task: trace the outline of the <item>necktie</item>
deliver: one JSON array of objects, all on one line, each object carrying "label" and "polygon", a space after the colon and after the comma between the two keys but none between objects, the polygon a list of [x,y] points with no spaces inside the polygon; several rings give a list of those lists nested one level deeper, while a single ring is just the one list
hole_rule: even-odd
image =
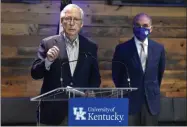
[{"label": "necktie", "polygon": [[147,56],[146,57],[145,50],[144,43],[139,44],[141,45],[140,56],[141,63],[143,71],[145,71],[146,64],[146,60]]}]

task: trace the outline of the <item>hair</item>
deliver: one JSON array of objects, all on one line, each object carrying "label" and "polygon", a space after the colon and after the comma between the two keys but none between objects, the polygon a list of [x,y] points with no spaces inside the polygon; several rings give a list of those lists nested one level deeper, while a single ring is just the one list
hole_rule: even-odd
[{"label": "hair", "polygon": [[81,14],[81,18],[83,21],[84,17],[84,12],[83,11],[78,5],[74,4],[69,4],[66,6],[65,7],[61,12],[60,17],[61,19],[65,17],[65,14],[68,9],[72,8],[76,8],[80,10]]},{"label": "hair", "polygon": [[133,19],[133,24],[135,24],[138,19],[143,16],[146,16],[150,21],[151,26],[152,24],[152,18],[148,15],[144,13],[140,13],[136,15]]}]

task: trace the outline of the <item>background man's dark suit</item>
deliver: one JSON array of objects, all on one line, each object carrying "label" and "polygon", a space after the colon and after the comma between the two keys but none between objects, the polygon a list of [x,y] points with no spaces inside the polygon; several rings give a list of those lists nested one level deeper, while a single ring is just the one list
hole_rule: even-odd
[{"label": "background man's dark suit", "polygon": [[[37,59],[34,62],[32,66],[31,72],[31,76],[35,79],[39,79],[43,78],[43,84],[41,90],[41,94],[47,92],[56,88],[61,87],[60,78],[61,71],[60,67],[61,63],[60,57],[63,61],[67,61],[67,54],[65,46],[65,41],[63,35],[56,35],[43,39],[43,40],[40,45],[38,51]],[[69,64],[65,64],[62,69],[63,85],[65,87],[68,85],[74,87],[99,87],[100,85],[100,76],[99,71],[98,64],[96,60],[89,56],[84,54],[85,53],[90,52],[93,56],[97,58],[97,48],[96,44],[95,44],[86,38],[80,35],[79,36],[79,51],[78,60],[73,77],[71,75],[70,68]],[[67,114],[68,106],[67,108],[67,103],[63,102],[42,102],[41,104],[40,119],[41,123],[51,125],[56,125],[61,123],[63,119]],[[54,45],[60,48],[60,54],[58,59],[56,59],[50,67],[50,71],[46,70],[45,65],[45,60],[47,51],[54,46]]]},{"label": "background man's dark suit", "polygon": [[[137,86],[138,90],[129,94],[129,115],[132,115],[140,111],[143,103],[147,103],[151,114],[154,115],[158,114],[160,109],[160,87],[165,67],[165,52],[164,47],[160,44],[152,40],[148,39],[148,55],[145,73],[143,72],[140,60],[135,43],[134,38],[132,38],[132,39],[124,43],[117,45],[115,51],[113,59],[115,61],[119,61],[124,62],[127,66],[129,73],[131,81],[131,86],[136,88]],[[112,72],[113,80],[117,88],[118,87],[128,87],[127,82],[126,72],[125,67],[117,63],[113,63],[112,68]]]}]

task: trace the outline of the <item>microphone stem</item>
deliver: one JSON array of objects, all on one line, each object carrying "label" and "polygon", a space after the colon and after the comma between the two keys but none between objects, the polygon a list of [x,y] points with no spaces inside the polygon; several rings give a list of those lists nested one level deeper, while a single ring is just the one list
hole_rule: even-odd
[{"label": "microphone stem", "polygon": [[61,66],[61,78],[60,76],[61,87],[63,87],[63,83],[62,72],[62,64]]},{"label": "microphone stem", "polygon": [[62,77],[63,68],[62,68],[64,65],[69,63],[72,62],[79,61],[77,60],[67,61],[63,62],[62,58],[61,60],[61,65],[60,63],[61,67],[61,73],[60,71],[61,74],[60,79],[61,87],[63,87],[63,75]]},{"label": "microphone stem", "polygon": [[[126,65],[122,62],[118,61],[115,61],[111,60],[113,61],[105,60],[103,61],[112,62],[119,63],[123,65],[124,65],[124,66],[126,70],[127,78],[128,86],[131,87],[130,83],[130,79],[128,69]],[[89,55],[96,60],[97,60],[89,51],[88,53]],[[86,53],[85,52],[85,54],[86,54]]]},{"label": "microphone stem", "polygon": [[124,66],[126,70],[127,78],[128,86],[131,87],[130,83],[130,79],[128,70],[127,66],[123,63],[119,61],[110,61],[106,60],[109,62],[112,62],[119,63],[123,65],[124,65]]}]

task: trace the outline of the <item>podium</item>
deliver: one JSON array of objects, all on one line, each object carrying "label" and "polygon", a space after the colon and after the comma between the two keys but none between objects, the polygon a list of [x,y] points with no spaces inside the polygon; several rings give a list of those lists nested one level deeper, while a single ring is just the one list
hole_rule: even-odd
[{"label": "podium", "polygon": [[[38,96],[32,98],[29,100],[39,102],[39,104],[43,101],[68,101],[69,105],[68,110],[68,125],[71,126],[112,126],[110,125],[117,126],[127,126],[128,120],[128,98],[126,98],[130,93],[137,90],[138,89],[133,87],[121,88],[73,88],[68,86],[66,87],[60,87],[50,91]],[[118,117],[123,117],[123,120],[121,120],[117,119],[118,114],[120,116]],[[40,122],[40,114],[39,116],[39,124]],[[114,118],[114,114],[115,116],[116,120],[115,122]],[[40,110],[40,104],[39,106],[39,112]]]}]

